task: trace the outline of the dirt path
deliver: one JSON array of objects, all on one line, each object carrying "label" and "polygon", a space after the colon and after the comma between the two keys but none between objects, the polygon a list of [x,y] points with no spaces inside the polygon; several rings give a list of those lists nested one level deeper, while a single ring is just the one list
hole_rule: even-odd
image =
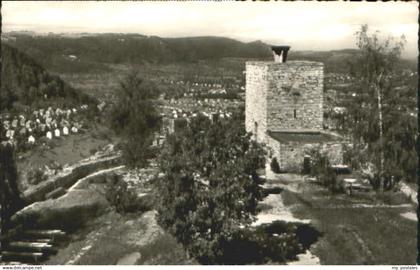
[{"label": "dirt path", "polygon": [[[297,218],[292,212],[291,207],[284,205],[282,193],[278,194],[270,194],[260,203],[260,207],[262,207],[262,211],[257,215],[257,220],[251,226],[257,226],[263,224],[267,224],[277,220],[299,223],[310,224],[312,220],[305,218]],[[264,186],[272,188],[275,187],[280,187],[287,190],[297,190],[297,187],[301,180],[294,176],[285,181],[280,179],[273,179]],[[287,263],[290,265],[320,265],[320,260],[316,255],[312,254],[311,250],[306,250],[306,252],[302,254],[297,254],[297,260]]]},{"label": "dirt path", "polygon": [[[157,224],[156,215],[156,211],[152,210],[144,212],[126,213],[117,213],[112,206],[104,210],[104,214],[96,218],[91,217],[90,221],[77,231],[71,234],[71,238],[67,245],[61,248],[57,254],[49,259],[45,264],[86,265],[112,265],[121,264],[125,265],[148,264],[189,264],[194,263],[186,257],[184,250],[176,241],[173,237],[168,234]],[[100,184],[90,183],[81,179],[69,191],[79,191],[90,190]],[[143,181],[130,183],[144,192],[146,191]],[[97,196],[105,196],[105,194],[98,189]],[[82,193],[83,196],[91,196],[94,194]],[[81,197],[79,201],[85,201]]]},{"label": "dirt path", "polygon": [[107,214],[97,219],[88,227],[73,235],[73,239],[68,246],[60,250],[58,254],[50,259],[47,264],[90,265],[111,265],[122,264],[126,265],[149,264],[190,264],[195,263],[186,258],[182,248],[171,236],[164,232],[156,222],[156,211],[150,211],[140,214],[121,215],[112,211]]}]

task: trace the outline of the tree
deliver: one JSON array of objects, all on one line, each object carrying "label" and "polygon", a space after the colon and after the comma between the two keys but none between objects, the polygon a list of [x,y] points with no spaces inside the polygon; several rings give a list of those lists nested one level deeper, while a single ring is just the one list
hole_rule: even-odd
[{"label": "tree", "polygon": [[339,192],[340,188],[337,182],[337,176],[332,167],[329,159],[327,153],[323,152],[320,148],[315,148],[311,150],[310,156],[312,160],[311,164],[310,175],[313,176],[318,177],[322,184],[327,187],[330,191],[335,192]]},{"label": "tree", "polygon": [[[404,106],[404,100],[413,96],[404,96],[395,87],[398,80],[396,69],[405,43],[404,36],[399,41],[389,37],[384,40],[380,39],[379,32],[369,33],[367,25],[363,25],[356,34],[359,53],[352,63],[350,72],[354,83],[355,97],[349,102],[353,104],[348,104],[350,120],[349,125],[356,147],[359,147],[359,152],[363,155],[367,154],[369,160],[376,169],[376,176],[379,180],[378,186],[380,191],[384,191],[385,178],[399,173],[392,169],[399,167],[401,153],[396,152],[406,151],[398,148],[403,136],[395,136],[391,133],[401,131],[400,118],[407,119],[407,112],[401,113],[399,107]],[[410,123],[403,128],[409,133],[402,132],[412,139],[407,143],[413,145],[415,134]]]},{"label": "tree", "polygon": [[246,133],[240,117],[232,119],[221,119],[213,123],[203,115],[192,119],[189,125],[183,131],[174,133],[168,137],[159,159],[159,164],[164,176],[157,180],[156,185],[158,200],[158,221],[161,226],[166,229],[178,239],[190,253],[201,262],[206,264],[219,263],[218,259],[223,256],[224,250],[221,243],[228,241],[241,225],[246,225],[251,223],[257,211],[257,203],[264,197],[260,186],[263,182],[257,173],[257,169],[264,167],[265,161],[263,148],[255,142],[250,140],[250,135]]},{"label": "tree", "polygon": [[117,100],[111,111],[111,125],[117,134],[121,135],[123,139],[122,146],[123,156],[128,166],[133,167],[145,167],[149,158],[151,153],[150,148],[154,137],[154,131],[159,127],[159,116],[153,101],[159,94],[155,85],[149,81],[144,80],[134,73],[130,73],[120,84],[119,92],[117,95]]},{"label": "tree", "polygon": [[1,224],[0,231],[0,246],[4,246],[7,242],[6,235],[10,227],[10,219],[15,212],[20,209],[24,207],[24,202],[21,198],[20,193],[18,186],[18,176],[14,152],[14,147],[10,143],[1,141],[2,138],[0,136],[0,206],[1,204],[0,213],[0,219]]}]

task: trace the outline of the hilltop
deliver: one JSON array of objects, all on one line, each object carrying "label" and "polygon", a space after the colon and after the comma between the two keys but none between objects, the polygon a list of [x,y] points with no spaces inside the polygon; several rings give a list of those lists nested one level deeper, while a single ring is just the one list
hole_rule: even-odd
[{"label": "hilltop", "polygon": [[[21,31],[4,33],[2,37],[2,41],[26,53],[47,69],[59,73],[105,72],[110,71],[109,64],[161,64],[184,63],[195,63],[199,61],[218,61],[226,58],[272,60],[272,54],[269,44],[257,41],[247,43],[224,37],[205,36],[199,37],[167,38],[137,34],[126,34],[112,33],[96,34],[92,33],[38,34],[30,32]],[[289,54],[289,60],[306,60],[323,62],[327,73],[332,72],[346,73],[348,69],[348,60],[357,55],[358,49],[349,49],[326,51],[296,51],[292,48]],[[413,60],[403,60],[400,64],[412,70],[417,70],[417,61]]]},{"label": "hilltop", "polygon": [[232,39],[215,37],[171,38],[162,38],[154,36],[148,36],[133,34],[105,34],[72,36],[58,35],[36,36],[19,33],[10,33],[3,36],[3,41],[28,54],[49,70],[60,72],[82,72],[96,70],[100,71],[107,70],[106,64],[115,64],[128,63],[132,64],[155,63],[164,64],[178,62],[192,62],[200,60],[217,59],[226,57],[249,58],[264,58],[271,57],[271,52],[268,46],[261,42],[243,43]]},{"label": "hilltop", "polygon": [[83,103],[88,104],[96,102],[94,98],[87,95],[71,87],[58,77],[49,73],[40,65],[30,57],[16,49],[3,43],[1,48],[2,62],[2,74],[0,98],[0,111],[15,109],[19,110],[23,107],[28,106],[47,106],[55,104],[79,104]]}]

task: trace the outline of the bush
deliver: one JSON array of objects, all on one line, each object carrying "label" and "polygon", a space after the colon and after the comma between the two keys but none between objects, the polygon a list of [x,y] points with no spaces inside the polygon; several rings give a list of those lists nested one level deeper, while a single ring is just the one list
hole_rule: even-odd
[{"label": "bush", "polygon": [[326,187],[333,192],[339,192],[341,188],[337,180],[337,176],[332,168],[328,157],[326,153],[321,153],[318,149],[314,149],[310,155],[312,163],[311,166],[310,175],[313,176],[318,177],[321,183]]},{"label": "bush", "polygon": [[43,170],[40,168],[36,168],[34,169],[30,169],[27,174],[28,183],[32,185],[35,185],[47,180],[48,177],[44,170]]},{"label": "bush", "polygon": [[118,175],[115,174],[108,177],[107,181],[106,192],[106,198],[109,202],[115,209],[119,213],[123,213],[134,212],[144,210],[138,203],[138,198],[136,194],[133,190],[129,190],[126,182]]},{"label": "bush", "polygon": [[222,239],[219,247],[222,255],[216,258],[216,264],[257,264],[284,263],[290,260],[296,259],[296,255],[303,252],[311,246],[321,234],[309,225],[298,225],[281,221],[276,221],[272,223],[254,228],[247,228],[235,231],[229,239]]},{"label": "bush", "polygon": [[158,223],[167,230],[201,263],[211,264],[220,262],[219,258],[223,256],[224,250],[221,245],[233,237],[241,224],[250,224],[257,211],[257,205],[264,195],[261,185],[263,181],[258,175],[256,171],[265,165],[265,154],[262,147],[250,139],[250,135],[245,132],[242,120],[236,116],[232,119],[221,119],[212,123],[207,117],[202,116],[192,119],[189,126],[179,133],[168,136],[163,150],[159,158],[159,165],[164,176],[155,181],[158,197]]},{"label": "bush", "polygon": [[280,167],[278,162],[275,156],[274,158],[272,158],[270,165],[272,172],[277,173],[275,174],[281,173]]}]

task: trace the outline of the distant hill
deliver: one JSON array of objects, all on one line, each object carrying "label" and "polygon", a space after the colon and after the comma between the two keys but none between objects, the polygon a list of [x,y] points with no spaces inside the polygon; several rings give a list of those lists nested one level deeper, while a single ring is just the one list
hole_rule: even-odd
[{"label": "distant hill", "polygon": [[60,72],[82,72],[96,70],[106,70],[108,63],[116,64],[125,63],[157,63],[192,62],[200,60],[215,59],[227,57],[265,59],[271,57],[271,52],[268,46],[260,41],[245,43],[228,38],[212,37],[172,38],[164,38],[134,34],[106,34],[73,36],[63,35],[52,35],[36,36],[19,33],[9,33],[2,38],[4,42],[28,54],[49,70]]},{"label": "distant hill", "polygon": [[95,99],[71,87],[62,81],[59,77],[51,75],[32,59],[18,50],[5,44],[1,44],[1,62],[2,66],[1,75],[0,111],[15,109],[19,107],[55,104],[60,103],[69,105],[73,104],[87,103],[85,104],[96,103]]},{"label": "distant hill", "polygon": [[[207,36],[201,37],[171,38],[163,38],[155,36],[148,36],[137,34],[91,34],[87,33],[69,34],[53,34],[39,35],[29,32],[12,32],[3,34],[2,41],[26,53],[47,69],[59,73],[63,72],[78,73],[109,70],[108,64],[119,64],[128,63],[137,64],[150,63],[165,64],[179,62],[195,62],[205,60],[218,60],[226,58],[272,60],[272,53],[269,45],[259,41],[247,43],[228,38]],[[335,72],[344,73],[348,72],[348,60],[352,58],[357,54],[358,50],[354,49],[349,49],[326,51],[297,51],[290,49],[288,60],[302,60],[319,61],[324,63],[326,72]],[[417,70],[417,61],[404,60],[400,63],[406,68]]]},{"label": "distant hill", "polygon": [[[325,72],[328,73],[332,72],[337,73],[347,73],[349,70],[349,62],[359,54],[359,50],[355,49],[348,49],[325,51],[293,51],[293,47],[288,58],[290,60],[303,60],[323,62],[325,66]],[[417,63],[416,59],[401,59],[400,63],[395,63],[401,68],[407,68],[413,71],[417,71]]]},{"label": "distant hill", "polygon": [[348,61],[352,58],[358,54],[358,50],[354,49],[342,49],[344,50],[321,51],[292,51],[292,49],[288,58],[290,60],[305,60],[312,61],[323,62],[325,66],[325,72],[330,73],[328,72],[344,73],[348,72]]}]

